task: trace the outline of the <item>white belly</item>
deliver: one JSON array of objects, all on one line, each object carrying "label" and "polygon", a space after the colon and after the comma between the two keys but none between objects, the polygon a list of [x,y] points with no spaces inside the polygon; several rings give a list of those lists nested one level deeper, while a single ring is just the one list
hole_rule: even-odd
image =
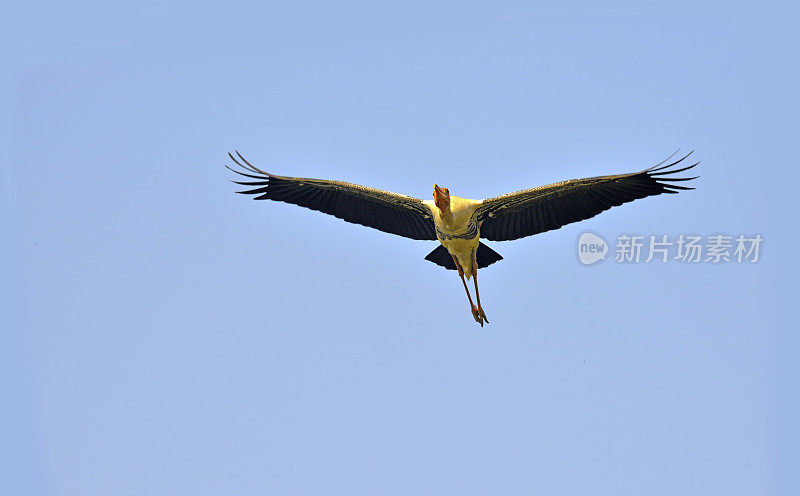
[{"label": "white belly", "polygon": [[451,239],[440,239],[441,244],[446,248],[451,255],[455,256],[462,268],[468,280],[472,276],[473,254],[477,249],[479,242],[479,237],[477,236],[472,239],[453,238]]}]

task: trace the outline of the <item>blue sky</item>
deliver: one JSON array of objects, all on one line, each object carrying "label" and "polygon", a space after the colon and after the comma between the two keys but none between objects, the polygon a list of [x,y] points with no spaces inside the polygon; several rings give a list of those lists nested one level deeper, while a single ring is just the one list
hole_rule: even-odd
[{"label": "blue sky", "polygon": [[[793,195],[797,105],[795,12],[776,5],[595,3],[401,4],[200,5],[145,1],[136,5],[85,4],[16,6],[11,29],[4,32],[3,213],[7,231],[4,300],[10,323],[2,356],[4,471],[10,494],[85,495],[126,494],[793,494],[796,487],[796,346],[791,313],[794,304]],[[338,179],[428,198],[434,181],[458,196],[481,198],[565,179],[632,171],[654,164],[680,146],[702,159],[695,191],[641,200],[550,233],[491,246],[506,258],[481,273],[481,297],[491,323],[482,329],[472,321],[458,277],[422,259],[436,244],[395,237],[290,205],[235,196],[225,154],[237,148],[256,165],[279,174]],[[579,264],[575,244],[586,230],[612,241],[620,234],[760,234],[765,241],[757,264]]]}]

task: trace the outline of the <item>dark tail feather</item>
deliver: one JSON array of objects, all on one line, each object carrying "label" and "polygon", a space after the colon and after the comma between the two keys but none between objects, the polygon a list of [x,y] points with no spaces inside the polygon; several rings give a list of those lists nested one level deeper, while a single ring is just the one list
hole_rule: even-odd
[{"label": "dark tail feather", "polygon": [[[440,245],[424,258],[449,270],[455,270],[457,269],[451,255],[444,246]],[[479,269],[486,267],[504,258],[501,255],[482,243],[480,243],[476,253],[476,257]]]},{"label": "dark tail feather", "polygon": [[476,257],[479,269],[484,268],[504,258],[501,255],[482,243],[480,243],[476,253]]},{"label": "dark tail feather", "polygon": [[440,245],[426,256],[425,259],[443,267],[449,270],[456,270],[457,268],[451,256],[444,246],[440,244]]}]

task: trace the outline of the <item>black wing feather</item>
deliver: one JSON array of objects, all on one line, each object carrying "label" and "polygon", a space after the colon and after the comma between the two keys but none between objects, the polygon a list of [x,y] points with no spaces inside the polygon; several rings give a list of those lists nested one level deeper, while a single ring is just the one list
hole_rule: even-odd
[{"label": "black wing feather", "polygon": [[238,170],[226,165],[231,171],[258,181],[233,181],[234,183],[254,188],[237,192],[256,196],[256,200],[268,199],[290,203],[326,213],[349,222],[371,227],[385,232],[419,240],[437,240],[430,209],[419,199],[386,191],[338,181],[278,176],[262,171],[251,164],[237,152],[238,159],[229,153],[230,159],[243,170]]},{"label": "black wing feather", "polygon": [[612,207],[641,198],[666,193],[676,193],[681,190],[690,190],[694,188],[673,183],[692,180],[697,177],[675,177],[671,175],[694,168],[699,162],[679,168],[674,167],[690,156],[692,152],[671,163],[664,165],[674,154],[658,165],[637,173],[604,176],[566,181],[487,199],[476,209],[480,226],[481,238],[496,241],[512,240],[559,228],[564,225],[590,218]]}]

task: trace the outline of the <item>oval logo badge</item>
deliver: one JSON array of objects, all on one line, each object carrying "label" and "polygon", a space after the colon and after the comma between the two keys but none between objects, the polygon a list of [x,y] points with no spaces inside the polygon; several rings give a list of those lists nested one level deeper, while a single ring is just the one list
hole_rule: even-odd
[{"label": "oval logo badge", "polygon": [[608,252],[608,245],[602,238],[592,233],[586,232],[579,237],[578,244],[578,257],[581,263],[585,265],[593,264],[601,260],[604,260]]}]

